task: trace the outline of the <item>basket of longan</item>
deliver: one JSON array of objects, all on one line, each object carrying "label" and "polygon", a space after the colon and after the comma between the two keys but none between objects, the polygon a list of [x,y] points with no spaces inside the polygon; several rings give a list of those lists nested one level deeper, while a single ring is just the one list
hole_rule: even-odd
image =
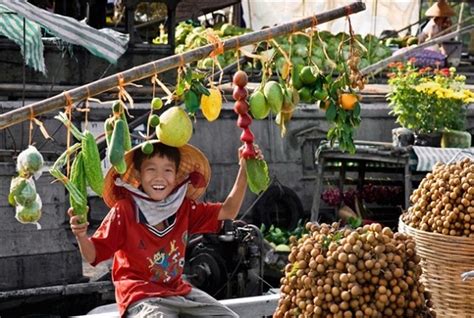
[{"label": "basket of longan", "polygon": [[393,233],[391,229],[375,223],[354,229],[346,227],[341,228],[339,223],[324,224],[306,223],[306,229],[310,232],[297,239],[293,236],[290,240],[291,248],[281,281],[279,302],[273,318],[313,317],[317,318],[354,317],[358,318],[371,317],[409,317],[432,318],[437,316],[431,309],[430,297],[419,279],[421,273],[420,258],[416,255],[414,239],[405,233]]},{"label": "basket of longan", "polygon": [[474,269],[474,163],[469,157],[453,163],[435,165],[431,173],[428,173],[411,196],[411,205],[406,212],[401,216],[399,224],[399,231],[410,235],[415,239],[417,255],[421,257],[420,265],[423,271],[421,279],[426,288],[430,292],[433,305],[438,317],[474,317],[474,281],[465,281],[461,280],[461,274]]}]

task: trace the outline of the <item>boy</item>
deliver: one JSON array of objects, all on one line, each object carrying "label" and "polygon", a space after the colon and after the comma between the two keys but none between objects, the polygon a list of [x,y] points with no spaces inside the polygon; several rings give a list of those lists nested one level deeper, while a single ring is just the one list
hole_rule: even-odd
[{"label": "boy", "polygon": [[244,159],[240,158],[240,166],[233,188],[223,203],[198,203],[193,201],[203,194],[210,180],[210,168],[208,160],[202,152],[189,144],[179,148],[169,147],[155,140],[153,152],[147,157],[138,145],[126,154],[127,170],[123,175],[119,175],[113,168],[109,170],[105,178],[104,201],[111,209],[93,236],[88,238],[86,232],[88,224],[80,224],[69,208],[71,228],[77,240],[81,253],[85,260],[94,265],[113,257],[112,274],[120,316],[125,317],[184,317],[198,316],[239,317],[235,313],[205,293],[193,287],[182,279],[186,244],[190,234],[217,232],[220,228],[220,219],[235,219],[243,201],[247,184]]}]

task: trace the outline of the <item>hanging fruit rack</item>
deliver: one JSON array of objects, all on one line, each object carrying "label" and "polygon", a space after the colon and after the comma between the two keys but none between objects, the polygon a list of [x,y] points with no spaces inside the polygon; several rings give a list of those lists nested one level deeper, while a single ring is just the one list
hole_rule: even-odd
[{"label": "hanging fruit rack", "polygon": [[[317,25],[365,10],[365,3],[356,2],[347,6],[278,26],[238,36],[222,41],[212,34],[207,35],[210,44],[190,51],[147,63],[59,94],[50,98],[22,107],[0,115],[0,130],[26,120],[30,120],[30,131],[34,123],[40,126],[44,135],[48,137],[42,124],[36,117],[50,111],[65,107],[65,112],[55,117],[67,127],[67,148],[50,170],[51,174],[65,185],[70,194],[71,205],[85,222],[87,212],[86,199],[87,195],[86,183],[101,197],[104,180],[100,168],[99,150],[93,136],[86,130],[82,133],[71,123],[71,113],[75,103],[85,100],[86,104],[90,98],[115,87],[119,88],[119,98],[112,106],[112,116],[104,122],[105,137],[108,147],[108,158],[115,170],[122,175],[126,170],[124,163],[124,153],[132,147],[126,119],[127,108],[125,101],[133,108],[133,100],[124,87],[144,78],[152,77],[153,89],[157,83],[168,95],[168,104],[177,100],[183,101],[186,112],[181,107],[173,106],[168,108],[159,116],[152,113],[163,106],[162,101],[153,95],[145,139],[141,149],[145,153],[149,152],[150,127],[155,128],[158,139],[171,146],[180,147],[188,142],[192,133],[192,123],[187,114],[194,115],[199,108],[210,122],[218,117],[222,100],[219,90],[212,83],[209,89],[203,85],[203,76],[186,67],[186,64],[211,56],[220,69],[216,56],[228,50],[239,50],[248,45],[262,42],[273,43],[277,49],[281,50],[273,39],[279,36],[291,34],[309,28],[312,33]],[[240,69],[234,76],[234,91],[233,96],[236,101],[234,110],[238,115],[237,125],[243,129],[240,139],[243,143],[242,157],[246,160],[246,170],[249,187],[252,192],[259,194],[269,186],[268,166],[254,146],[254,137],[249,127],[252,121],[249,111],[247,84],[247,75]],[[358,112],[351,110],[347,113],[336,108],[337,98],[346,88],[352,93],[349,76],[346,72],[333,81],[328,77],[322,79],[328,92],[327,101],[321,100],[322,105],[328,104],[326,118],[339,129],[331,128],[328,135],[332,143],[337,140],[341,149],[354,152],[352,137],[352,128],[358,125],[360,108],[356,99]],[[273,92],[273,99],[266,96],[283,134],[286,129],[285,124],[290,118],[299,95],[290,80],[296,69],[288,61],[287,70],[280,82],[267,83],[264,93]],[[178,68],[178,77],[175,91],[171,92],[158,78],[158,74],[174,68]],[[175,122],[182,126],[184,121],[188,124],[180,128],[182,134],[176,133]],[[83,142],[71,145],[71,134]],[[174,127],[172,133],[163,133],[165,125]],[[75,157],[71,167],[69,160],[74,153]],[[61,172],[65,165],[66,175]],[[354,119],[349,125],[345,122]],[[94,154],[93,158],[86,154]]]},{"label": "hanging fruit rack", "polygon": [[[71,103],[76,103],[117,87],[155,75],[204,58],[210,55],[216,48],[216,44],[211,44],[180,54],[174,55],[137,66],[127,70],[70,90],[46,99],[25,106],[0,115],[0,129],[3,129],[40,115],[63,107]],[[354,2],[352,4],[302,19],[258,31],[253,32],[231,38],[222,42],[223,46],[223,51],[234,50],[242,47],[296,32],[365,10],[365,4],[362,2]]]}]

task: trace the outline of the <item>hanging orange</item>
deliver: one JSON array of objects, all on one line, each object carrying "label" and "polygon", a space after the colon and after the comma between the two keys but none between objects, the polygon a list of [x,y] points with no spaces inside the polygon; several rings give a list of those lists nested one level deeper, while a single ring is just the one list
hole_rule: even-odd
[{"label": "hanging orange", "polygon": [[344,110],[353,110],[356,106],[357,103],[359,99],[357,95],[350,93],[344,93],[339,96],[339,103]]},{"label": "hanging orange", "polygon": [[221,94],[219,90],[215,88],[209,88],[210,95],[208,96],[203,94],[201,98],[201,109],[204,116],[208,121],[213,121],[218,118],[219,115],[222,108],[222,98]]}]

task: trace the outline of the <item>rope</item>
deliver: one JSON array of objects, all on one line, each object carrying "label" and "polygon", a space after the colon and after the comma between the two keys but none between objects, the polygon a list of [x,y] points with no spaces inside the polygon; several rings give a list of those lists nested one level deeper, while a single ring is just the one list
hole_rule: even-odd
[{"label": "rope", "polygon": [[29,128],[29,140],[28,145],[30,145],[32,144],[33,130],[33,121],[35,116],[34,115],[34,111],[32,107],[30,105],[29,109],[30,113],[30,118],[29,116],[30,121]]},{"label": "rope", "polygon": [[[73,101],[71,97],[67,91],[66,91],[62,94],[64,94],[66,102],[65,112],[68,118],[68,122],[66,126],[67,131],[66,144],[66,148],[69,149],[71,145],[71,127],[72,113]],[[67,155],[66,168],[66,176],[69,176],[70,172],[70,157],[71,156]]]}]

